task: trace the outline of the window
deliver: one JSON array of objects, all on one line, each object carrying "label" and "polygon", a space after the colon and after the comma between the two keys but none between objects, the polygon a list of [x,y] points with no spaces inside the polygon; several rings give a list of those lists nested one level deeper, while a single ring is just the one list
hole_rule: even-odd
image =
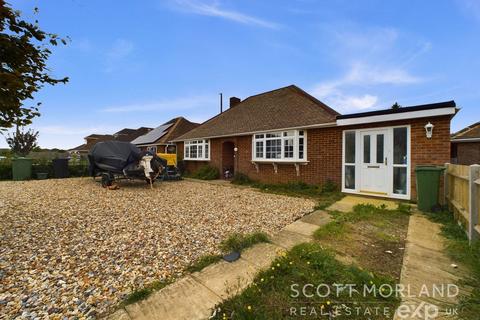
[{"label": "window", "polygon": [[155,146],[148,146],[147,149],[147,151],[152,153],[155,154],[157,153],[157,147]]},{"label": "window", "polygon": [[345,138],[344,142],[345,150],[344,149],[345,159],[344,170],[345,174],[344,189],[355,189],[355,172],[356,166],[355,168],[356,138],[356,134],[354,131],[345,132]]},{"label": "window", "polygon": [[363,162],[366,163],[370,163],[370,135],[367,135],[363,136],[363,148],[364,156],[363,154],[364,159]]},{"label": "window", "polygon": [[384,163],[384,134],[377,134],[376,139],[377,146],[376,149],[377,154],[376,155],[376,163]]},{"label": "window", "polygon": [[306,157],[306,135],[305,131],[289,130],[291,131],[273,132],[254,135],[252,144],[253,152],[253,160],[295,161],[301,160],[303,161]]},{"label": "window", "polygon": [[408,159],[407,155],[408,137],[408,132],[407,127],[399,127],[393,129],[393,184],[393,194],[407,195],[407,175]]},{"label": "window", "polygon": [[186,161],[187,160],[210,160],[209,145],[210,141],[208,140],[192,140],[190,141],[185,141],[184,153]]}]

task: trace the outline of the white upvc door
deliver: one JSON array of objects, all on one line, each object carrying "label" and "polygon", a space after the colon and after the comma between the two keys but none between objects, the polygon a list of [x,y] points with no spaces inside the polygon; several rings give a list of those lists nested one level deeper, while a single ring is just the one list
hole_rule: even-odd
[{"label": "white upvc door", "polygon": [[410,199],[410,144],[410,126],[408,125],[389,127],[344,130],[343,135],[343,145],[342,188],[343,192],[402,199]]},{"label": "white upvc door", "polygon": [[389,170],[388,151],[390,148],[389,144],[390,140],[388,135],[389,131],[385,129],[381,130],[376,130],[360,131],[360,142],[361,146],[360,151],[360,192],[385,195],[389,194]]}]

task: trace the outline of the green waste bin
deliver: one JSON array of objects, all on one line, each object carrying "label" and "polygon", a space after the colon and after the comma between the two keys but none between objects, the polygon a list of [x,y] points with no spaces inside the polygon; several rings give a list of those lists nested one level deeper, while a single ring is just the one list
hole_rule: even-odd
[{"label": "green waste bin", "polygon": [[13,180],[26,180],[31,178],[32,166],[32,159],[26,158],[17,158],[12,160],[12,176]]},{"label": "green waste bin", "polygon": [[434,206],[438,205],[440,181],[440,177],[445,168],[437,166],[416,166],[415,171],[416,175],[417,195],[417,201],[418,209],[422,211],[430,212]]}]

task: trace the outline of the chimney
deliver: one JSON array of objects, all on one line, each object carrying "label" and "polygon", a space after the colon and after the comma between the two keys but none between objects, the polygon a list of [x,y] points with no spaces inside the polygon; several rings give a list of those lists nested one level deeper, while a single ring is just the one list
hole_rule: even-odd
[{"label": "chimney", "polygon": [[236,97],[230,97],[230,108],[232,108],[237,105],[241,102],[241,99]]}]

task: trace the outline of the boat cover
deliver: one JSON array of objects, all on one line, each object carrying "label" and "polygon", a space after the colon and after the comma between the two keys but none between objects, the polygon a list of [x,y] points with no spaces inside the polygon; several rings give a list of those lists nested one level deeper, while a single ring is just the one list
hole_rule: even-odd
[{"label": "boat cover", "polygon": [[89,154],[90,170],[92,174],[99,169],[103,171],[116,172],[122,172],[124,168],[132,164],[137,163],[140,161],[143,155],[142,151],[137,147],[129,142],[115,141],[105,141],[96,143]]}]

